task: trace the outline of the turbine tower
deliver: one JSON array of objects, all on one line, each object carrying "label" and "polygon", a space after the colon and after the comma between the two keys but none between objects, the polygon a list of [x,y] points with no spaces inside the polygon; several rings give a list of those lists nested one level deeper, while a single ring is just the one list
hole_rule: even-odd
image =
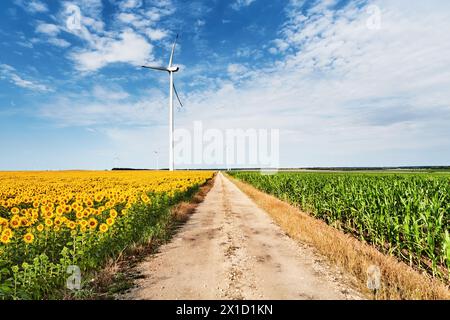
[{"label": "turbine tower", "polygon": [[178,93],[174,84],[174,73],[179,72],[179,67],[173,67],[173,59],[176,45],[178,38],[178,33],[173,44],[171,53],[168,67],[142,66],[144,68],[151,69],[159,71],[164,71],[169,73],[169,170],[174,172],[174,138],[173,140],[174,132],[173,134],[174,128],[173,100],[174,92],[182,108],[183,105],[180,100]]}]

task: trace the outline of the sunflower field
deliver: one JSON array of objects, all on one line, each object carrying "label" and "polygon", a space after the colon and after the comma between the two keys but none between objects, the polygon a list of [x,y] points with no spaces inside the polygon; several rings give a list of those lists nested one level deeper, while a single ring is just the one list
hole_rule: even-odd
[{"label": "sunflower field", "polygon": [[75,266],[83,271],[99,268],[108,258],[113,257],[132,244],[158,235],[162,228],[170,218],[169,207],[189,197],[202,185],[213,176],[213,172],[188,171],[184,172],[117,171],[110,172],[69,171],[65,172],[0,172],[0,299],[29,299],[56,298],[55,293],[57,288],[63,288],[68,277],[68,268]]}]

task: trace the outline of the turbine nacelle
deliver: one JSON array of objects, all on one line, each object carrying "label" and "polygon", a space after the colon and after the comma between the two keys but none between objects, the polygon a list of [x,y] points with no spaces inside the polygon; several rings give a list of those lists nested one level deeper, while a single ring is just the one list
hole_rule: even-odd
[{"label": "turbine nacelle", "polygon": [[176,66],[176,67],[174,66],[170,66],[172,67],[168,67],[167,70],[167,71],[172,72],[178,72],[180,68]]}]

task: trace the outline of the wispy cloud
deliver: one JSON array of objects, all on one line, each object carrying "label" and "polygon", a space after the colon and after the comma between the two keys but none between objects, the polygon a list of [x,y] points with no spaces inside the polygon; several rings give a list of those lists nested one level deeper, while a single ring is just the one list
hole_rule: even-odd
[{"label": "wispy cloud", "polygon": [[27,11],[27,12],[34,13],[41,13],[48,12],[48,8],[46,4],[42,1],[38,0],[14,0],[15,4],[21,7]]},{"label": "wispy cloud", "polygon": [[257,0],[236,0],[231,4],[231,8],[237,11],[244,7],[248,7],[249,6]]},{"label": "wispy cloud", "polygon": [[39,23],[36,28],[36,32],[45,34],[51,36],[55,36],[60,33],[60,28],[56,25],[55,24],[43,23]]},{"label": "wispy cloud", "polygon": [[91,92],[80,94],[71,94],[70,92],[59,95],[53,99],[52,103],[44,105],[39,109],[39,115],[48,119],[54,120],[61,126],[100,126],[107,125],[108,127],[133,125],[134,126],[144,126],[154,125],[163,122],[163,117],[162,108],[165,109],[166,101],[166,95],[156,89],[143,95],[137,100],[131,98],[128,93],[117,87],[111,88],[99,86],[95,86]]},{"label": "wispy cloud", "polygon": [[127,9],[134,9],[142,6],[143,3],[142,0],[123,0],[125,1],[120,1],[120,4],[119,4],[121,8],[126,10]]},{"label": "wispy cloud", "polygon": [[0,64],[0,78],[8,81],[19,87],[27,89],[34,91],[40,91],[42,92],[51,91],[51,89],[45,85],[34,81],[25,79],[17,73],[16,69],[10,65],[4,64]]},{"label": "wispy cloud", "polygon": [[36,33],[40,34],[44,36],[44,39],[40,39],[47,42],[49,42],[48,43],[58,47],[65,48],[69,47],[70,43],[67,41],[63,39],[58,37],[61,31],[61,28],[57,25],[50,23],[39,22],[36,28]]}]

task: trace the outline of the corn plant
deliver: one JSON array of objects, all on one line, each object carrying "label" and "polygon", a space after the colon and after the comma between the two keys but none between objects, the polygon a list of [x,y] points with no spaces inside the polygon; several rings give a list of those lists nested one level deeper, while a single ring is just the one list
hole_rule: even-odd
[{"label": "corn plant", "polygon": [[412,173],[408,174],[382,173],[319,173],[307,172],[297,173],[293,172],[274,175],[262,175],[256,172],[231,172],[233,176],[283,200],[295,205],[330,224],[376,247],[381,251],[393,255],[418,269],[426,270],[432,275],[449,279],[450,267],[450,176],[446,174],[434,174]]}]

